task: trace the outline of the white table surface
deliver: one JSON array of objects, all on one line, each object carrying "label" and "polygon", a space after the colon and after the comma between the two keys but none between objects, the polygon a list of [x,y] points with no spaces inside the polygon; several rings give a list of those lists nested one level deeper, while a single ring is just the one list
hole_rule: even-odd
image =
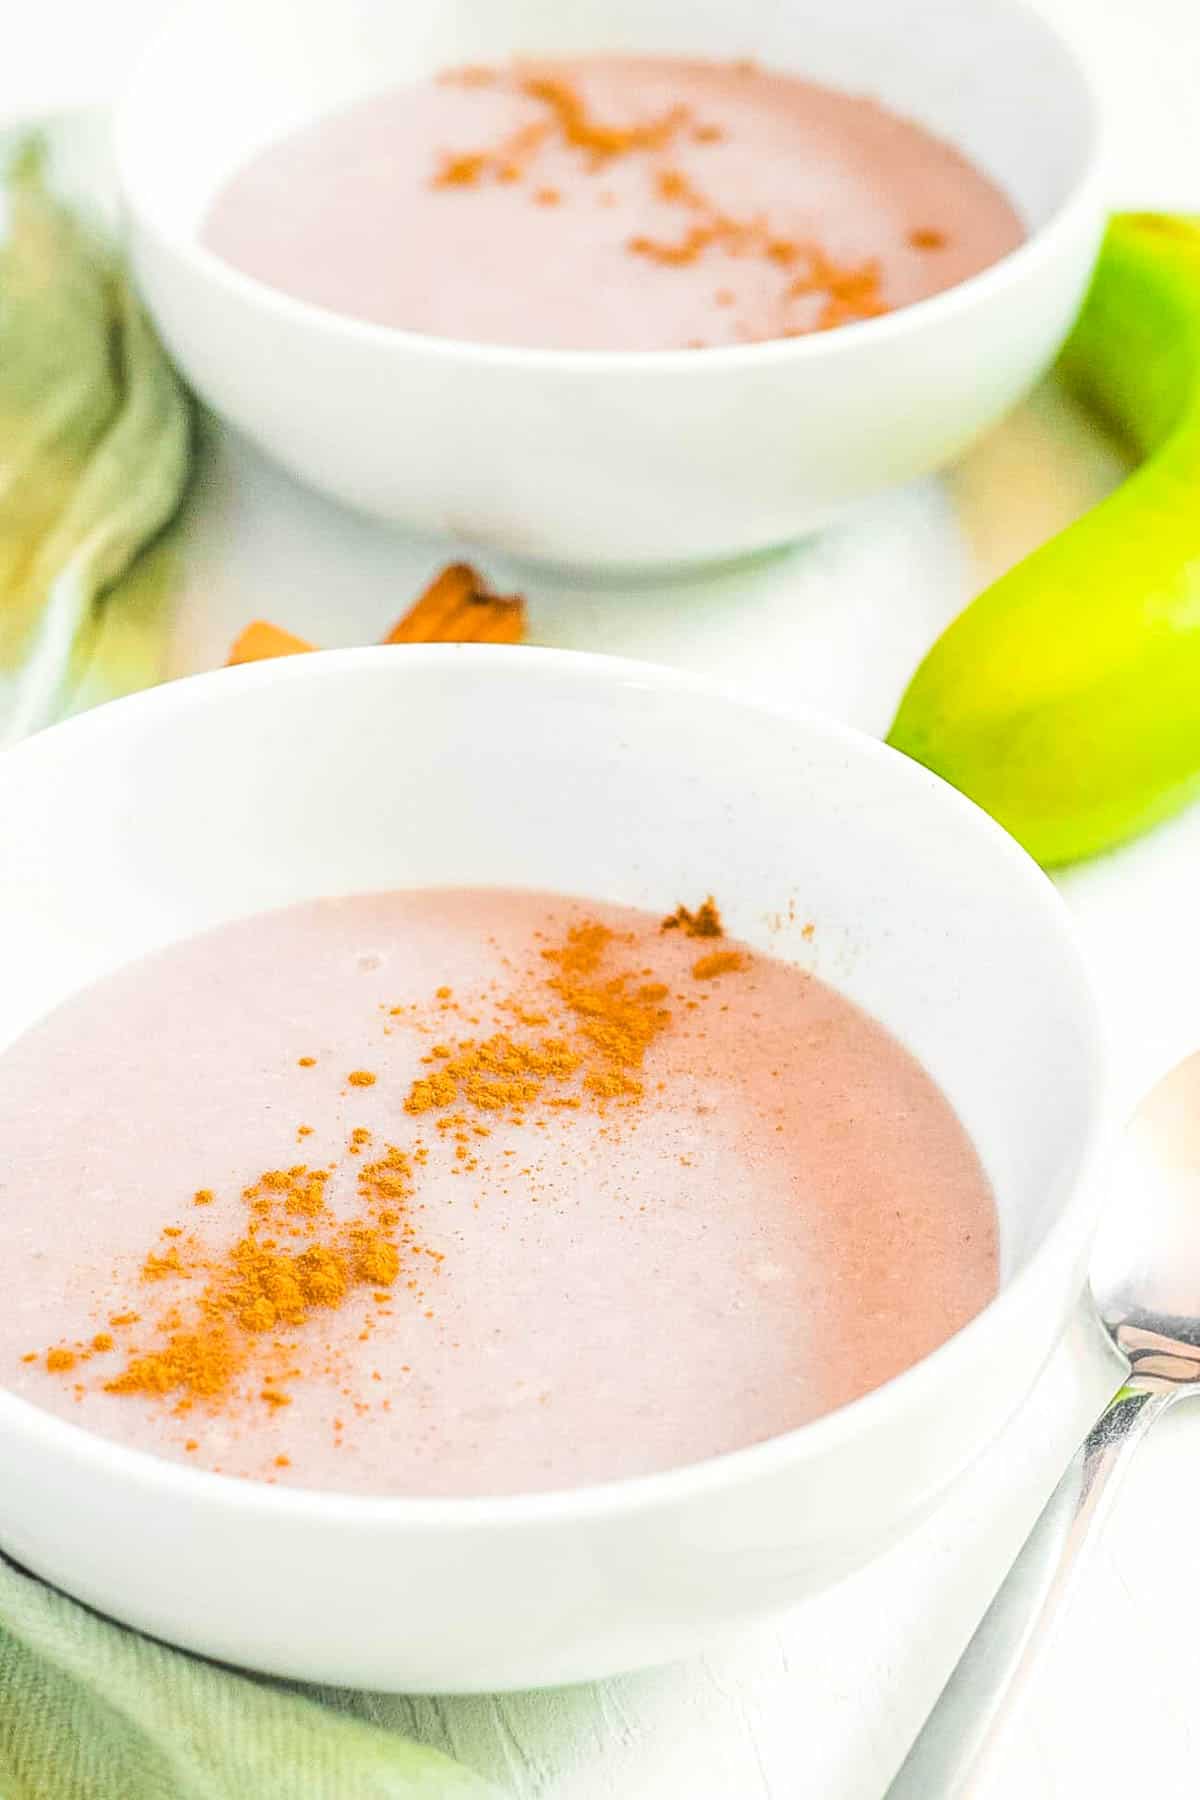
[{"label": "white table surface", "polygon": [[[921,1529],[890,1555],[828,1594],[697,1661],[576,1690],[471,1701],[357,1697],[359,1708],[429,1739],[506,1783],[515,1796],[578,1800],[876,1800],[1065,1460],[1106,1394],[1108,1375],[1080,1332],[1062,1346],[1018,1420]],[[1061,395],[1047,387],[949,477],[888,496],[818,543],[702,580],[639,590],[571,588],[528,578],[535,639],[674,661],[816,705],[872,731],[884,731],[906,677],[929,641],[980,584],[1081,509],[1120,476],[1120,461]],[[1146,1448],[988,1794],[1030,1800],[1146,1794],[1169,1800],[1196,1792],[1200,1679],[1200,1537],[1189,1529],[1200,1497],[1200,1419],[1172,1417]],[[219,441],[208,459],[193,534],[174,659],[180,671],[220,661],[236,628],[259,613],[328,644],[368,638],[401,610],[443,551],[364,524],[299,491],[241,445]],[[1140,844],[1070,873],[1062,882],[1092,964],[1115,1051],[1118,1094],[1123,1104],[1200,1039],[1199,808]],[[1090,53],[1112,108],[1114,203],[1200,209],[1200,7],[1195,0],[1040,0]],[[139,37],[175,0],[0,0],[0,118],[106,96]]]}]

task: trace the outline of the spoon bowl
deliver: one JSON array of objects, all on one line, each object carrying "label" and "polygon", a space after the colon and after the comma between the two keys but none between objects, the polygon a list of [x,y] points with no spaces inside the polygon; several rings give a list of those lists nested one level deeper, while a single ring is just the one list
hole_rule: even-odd
[{"label": "spoon bowl", "polygon": [[1200,1380],[1200,1053],[1195,1053],[1170,1071],[1139,1105],[1118,1147],[1113,1173],[1114,1204],[1105,1217],[1091,1263],[1091,1288],[1102,1323],[1119,1352],[1127,1358],[1137,1376],[1187,1383]]}]

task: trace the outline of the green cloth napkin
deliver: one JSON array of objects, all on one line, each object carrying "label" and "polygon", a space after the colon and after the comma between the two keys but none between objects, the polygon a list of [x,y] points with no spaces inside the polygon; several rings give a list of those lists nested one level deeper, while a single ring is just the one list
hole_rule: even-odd
[{"label": "green cloth napkin", "polygon": [[171,566],[162,535],[182,507],[192,464],[192,404],[131,292],[119,256],[99,230],[61,197],[57,172],[61,148],[52,131],[0,136],[0,745],[89,706],[161,680],[171,612]]},{"label": "green cloth napkin", "polygon": [[263,1682],[181,1653],[107,1621],[0,1559],[0,1795],[3,1800],[444,1800],[499,1800],[495,1789],[440,1753],[332,1710],[274,1683]]}]

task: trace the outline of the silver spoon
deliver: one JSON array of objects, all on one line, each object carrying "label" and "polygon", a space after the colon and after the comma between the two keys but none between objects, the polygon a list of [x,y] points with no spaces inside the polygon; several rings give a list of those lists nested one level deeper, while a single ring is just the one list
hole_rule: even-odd
[{"label": "silver spoon", "polygon": [[1121,1363],[1124,1381],[1055,1489],[896,1776],[885,1800],[966,1800],[980,1791],[1038,1659],[1045,1648],[1132,1455],[1151,1424],[1179,1398],[1200,1392],[1200,1053],[1182,1062],[1141,1102],[1120,1141],[1115,1167],[1114,1199],[1093,1254],[1089,1285],[1099,1320]]}]

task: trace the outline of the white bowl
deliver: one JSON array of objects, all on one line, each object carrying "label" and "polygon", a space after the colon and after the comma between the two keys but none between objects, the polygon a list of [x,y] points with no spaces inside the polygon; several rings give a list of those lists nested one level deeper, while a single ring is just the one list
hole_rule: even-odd
[{"label": "white bowl", "polygon": [[[1083,71],[1053,31],[1018,0],[740,0],[488,0],[209,0],[172,21],[141,62],[118,113],[118,157],[138,281],[170,349],[202,396],[302,479],[363,510],[516,555],[568,564],[653,566],[759,550],[813,531],[871,492],[945,464],[1011,407],[1050,362],[1079,306],[1103,220],[1096,105]],[[544,351],[443,340],[349,320],[290,298],[236,272],[196,241],[215,188],[257,148],[332,107],[443,66],[528,52],[589,48],[748,57],[873,95],[960,146],[1014,198],[1032,234],[1022,248],[956,289],[890,316],[810,338],[724,349],[648,353]]]},{"label": "white bowl", "polygon": [[1018,1407],[1059,1333],[1080,1283],[1095,1203],[1081,1175],[1095,1140],[1101,1083],[1094,1010],[1063,904],[1039,870],[987,816],[912,761],[838,725],[725,696],[705,682],[642,664],[551,651],[444,647],[333,652],[196,677],[102,709],[29,740],[0,758],[1,1044],[81,985],[149,949],[239,915],[325,893],[430,884],[522,884],[655,908],[714,888],[734,932],[816,970],[888,1024],[941,1082],[977,1143],[997,1193],[1003,1244],[1003,1290],[982,1314],[931,1356],[854,1405],[750,1449],[653,1476],[531,1497],[431,1500],[342,1497],[214,1476],[117,1446],[0,1390],[0,1545],[12,1556],[102,1611],[213,1657],[307,1679],[419,1691],[502,1689],[591,1678],[685,1654],[727,1627],[825,1586],[899,1536]]}]

